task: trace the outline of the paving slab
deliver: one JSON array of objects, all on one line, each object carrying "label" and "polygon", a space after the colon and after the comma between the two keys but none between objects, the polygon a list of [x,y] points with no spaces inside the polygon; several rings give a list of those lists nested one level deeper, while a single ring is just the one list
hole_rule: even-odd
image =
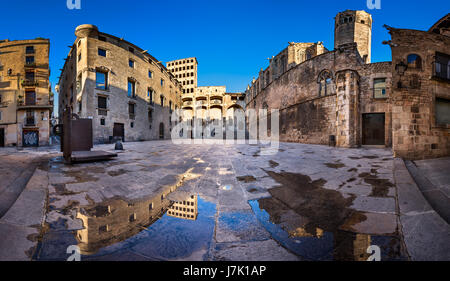
[{"label": "paving slab", "polygon": [[216,245],[212,258],[218,261],[298,261],[300,258],[289,252],[274,241],[272,240],[267,240],[261,241],[239,243],[241,242],[231,243],[220,243]]},{"label": "paving slab", "polygon": [[377,213],[386,213],[395,214],[396,210],[395,203],[395,199],[387,197],[385,198],[381,198],[365,196],[356,197],[351,206],[351,208],[359,211]]},{"label": "paving slab", "polygon": [[32,259],[29,255],[30,251],[36,244],[35,242],[28,239],[31,235],[37,235],[39,231],[35,228],[27,227],[0,222],[0,231],[1,235],[0,244],[0,261],[28,261]]},{"label": "paving slab", "polygon": [[450,261],[450,226],[438,215],[432,211],[431,212],[412,215],[404,215],[400,217],[404,239],[411,259],[415,261]]}]

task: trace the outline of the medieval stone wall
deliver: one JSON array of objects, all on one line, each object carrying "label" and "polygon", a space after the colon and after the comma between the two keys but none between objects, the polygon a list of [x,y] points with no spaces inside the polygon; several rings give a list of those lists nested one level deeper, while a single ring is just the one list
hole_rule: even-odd
[{"label": "medieval stone wall", "polygon": [[[450,156],[450,124],[437,124],[435,108],[437,98],[441,98],[450,102],[450,79],[440,78],[436,74],[435,64],[437,52],[449,56],[450,54],[450,37],[440,34],[422,31],[390,28],[392,39],[391,47],[392,51],[392,65],[393,81],[392,104],[393,134],[393,149],[396,156],[412,159],[420,159],[446,156]],[[411,53],[420,56],[420,64],[415,66],[408,63],[408,57]],[[406,66],[406,70],[402,71],[402,65]]]}]

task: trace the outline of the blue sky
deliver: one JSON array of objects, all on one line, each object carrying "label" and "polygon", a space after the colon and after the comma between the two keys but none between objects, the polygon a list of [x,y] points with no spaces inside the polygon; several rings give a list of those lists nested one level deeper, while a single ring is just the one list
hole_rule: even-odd
[{"label": "blue sky", "polygon": [[69,10],[66,5],[66,0],[15,0],[13,1],[2,1],[0,23],[0,39],[20,40],[39,37],[50,38],[51,42],[50,64],[52,69],[51,82],[55,85],[69,48],[75,39],[74,31],[77,25],[88,23],[97,25],[101,31],[121,37],[141,47],[163,62],[179,58],[195,56],[199,60],[198,80],[199,86],[214,85],[226,85],[229,92],[243,91],[252,78],[257,76],[260,68],[265,68],[268,63],[267,58],[276,54],[288,45],[288,41],[301,42],[313,42],[322,41],[329,50],[333,49],[334,16],[340,11],[348,9],[363,9],[371,13],[373,17],[372,62],[391,60],[390,47],[380,44],[384,40],[389,40],[389,33],[382,27],[384,23],[394,27],[426,30],[435,22],[450,11],[450,0],[406,1],[381,0],[381,10],[368,10],[365,0],[338,1],[262,0],[258,1],[246,0],[171,0],[81,0],[81,10]]}]

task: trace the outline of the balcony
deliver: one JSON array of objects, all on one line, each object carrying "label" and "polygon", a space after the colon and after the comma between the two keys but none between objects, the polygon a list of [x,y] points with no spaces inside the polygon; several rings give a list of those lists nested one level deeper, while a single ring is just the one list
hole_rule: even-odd
[{"label": "balcony", "polygon": [[195,104],[198,106],[201,106],[206,105],[207,101],[206,103],[206,100],[197,100]]},{"label": "balcony", "polygon": [[35,80],[23,80],[21,84],[23,88],[24,87],[37,87],[39,84],[39,82]]},{"label": "balcony", "polygon": [[34,62],[28,61],[30,62],[25,62],[25,65],[23,66],[30,68],[35,68],[36,66],[36,62],[32,61]]}]

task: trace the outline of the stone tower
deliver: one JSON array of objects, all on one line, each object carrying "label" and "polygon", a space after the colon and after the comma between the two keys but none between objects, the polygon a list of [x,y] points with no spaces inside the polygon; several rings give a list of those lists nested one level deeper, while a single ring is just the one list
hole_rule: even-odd
[{"label": "stone tower", "polygon": [[357,48],[361,57],[365,63],[371,63],[371,44],[372,22],[372,18],[370,14],[362,10],[361,11],[347,10],[346,11],[338,13],[335,19],[335,42],[334,47],[336,49],[343,45],[353,43],[357,43]]}]

